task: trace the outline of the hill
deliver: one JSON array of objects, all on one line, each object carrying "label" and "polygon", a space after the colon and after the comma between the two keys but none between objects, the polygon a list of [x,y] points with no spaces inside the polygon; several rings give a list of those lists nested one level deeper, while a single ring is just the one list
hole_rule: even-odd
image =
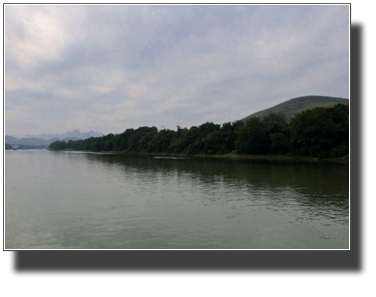
[{"label": "hill", "polygon": [[21,138],[19,139],[9,135],[5,135],[5,143],[10,144],[22,145],[28,147],[48,147],[52,143],[56,141],[66,141],[71,140],[75,141],[87,138],[88,134],[91,137],[100,137],[104,135],[98,132],[93,131],[87,132],[81,132],[77,130],[67,132],[62,134],[43,134],[39,136],[41,137],[36,137],[31,135],[27,135],[27,137]]},{"label": "hill", "polygon": [[26,138],[37,138],[41,139],[48,140],[52,138],[63,139],[85,139],[89,137],[99,137],[103,136],[103,134],[92,130],[89,132],[81,132],[77,129],[73,131],[69,131],[65,133],[59,134],[42,134],[38,136],[30,135],[26,135]]},{"label": "hill", "polygon": [[337,104],[342,104],[349,105],[349,100],[343,98],[324,96],[304,96],[291,99],[275,106],[255,113],[248,116],[240,120],[245,121],[252,117],[258,117],[262,118],[266,116],[271,113],[283,113],[288,121],[296,114],[304,110],[311,109],[317,107],[331,107]]},{"label": "hill", "polygon": [[36,138],[24,138],[18,139],[12,136],[5,135],[5,143],[12,144],[31,146],[44,146],[46,147],[53,142],[59,140],[58,138],[54,138],[47,140]]}]

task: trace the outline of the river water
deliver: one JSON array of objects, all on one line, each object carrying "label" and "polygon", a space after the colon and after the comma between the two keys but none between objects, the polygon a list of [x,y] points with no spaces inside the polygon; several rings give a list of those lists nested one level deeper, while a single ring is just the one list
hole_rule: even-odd
[{"label": "river water", "polygon": [[206,158],[167,158],[147,156],[131,156],[77,152],[54,152],[45,150],[5,151],[5,249],[15,250],[22,249],[349,249],[349,169],[347,165],[322,163],[255,161]]}]

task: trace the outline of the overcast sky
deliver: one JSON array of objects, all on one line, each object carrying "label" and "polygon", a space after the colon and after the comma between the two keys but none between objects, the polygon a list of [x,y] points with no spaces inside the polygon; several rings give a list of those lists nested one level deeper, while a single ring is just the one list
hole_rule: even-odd
[{"label": "overcast sky", "polygon": [[349,5],[303,5],[283,6],[225,5],[221,6],[107,5],[5,5],[5,134],[23,138],[27,134],[61,133],[76,129],[82,132],[93,130],[106,134],[123,132],[126,128],[137,128],[141,126],[155,126],[176,130],[177,125],[189,128],[209,121],[219,124],[240,119],[260,110],[268,108],[292,98],[307,95],[322,95],[349,98]]}]

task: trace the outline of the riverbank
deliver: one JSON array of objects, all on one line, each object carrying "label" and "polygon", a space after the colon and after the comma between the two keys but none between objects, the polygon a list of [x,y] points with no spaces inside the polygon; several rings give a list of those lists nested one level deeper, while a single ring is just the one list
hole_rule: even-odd
[{"label": "riverbank", "polygon": [[[349,164],[349,155],[343,157],[337,158],[328,158],[324,159],[304,156],[297,156],[275,155],[244,155],[232,153],[227,154],[209,155],[200,154],[192,155],[184,154],[162,153],[138,153],[122,151],[105,151],[95,152],[87,150],[80,150],[80,152],[94,153],[103,154],[108,154],[131,155],[147,155],[151,156],[174,157],[183,157],[206,158],[228,159],[243,160],[255,160],[278,161],[292,161],[315,162],[319,162],[323,161],[328,162],[335,162],[343,164]],[[47,149],[53,151],[76,151],[71,149],[59,150],[55,150]]]},{"label": "riverbank", "polygon": [[213,158],[236,159],[243,160],[241,159],[248,160],[258,160],[281,161],[294,161],[317,162],[323,161],[328,162],[336,162],[345,164],[349,164],[349,157],[347,156],[339,158],[326,159],[316,158],[304,156],[296,156],[274,155],[243,155],[231,153],[227,154],[215,155],[203,155],[199,154],[195,155],[179,154],[169,154],[144,154],[147,155],[165,156],[178,157],[186,157],[209,158]]}]

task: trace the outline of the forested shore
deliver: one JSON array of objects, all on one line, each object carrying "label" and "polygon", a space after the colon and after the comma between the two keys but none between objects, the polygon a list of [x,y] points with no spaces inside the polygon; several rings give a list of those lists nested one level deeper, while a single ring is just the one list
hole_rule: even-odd
[{"label": "forested shore", "polygon": [[56,141],[50,144],[49,150],[71,150],[101,152],[106,151],[115,151],[127,153],[132,153],[200,155],[223,155],[227,154],[242,155],[269,155],[295,157],[294,156],[321,158],[338,158],[348,156],[349,152],[349,106],[341,104],[328,108],[319,107],[299,112],[288,123],[283,114],[279,113],[270,114],[262,118],[254,117],[246,121],[227,122],[221,125],[207,122],[199,126],[193,126],[189,129],[178,126],[176,131],[167,129],[158,129],[154,127],[140,127],[136,129],[126,129],[122,134],[110,134],[100,137],[93,137],[83,140]]}]

